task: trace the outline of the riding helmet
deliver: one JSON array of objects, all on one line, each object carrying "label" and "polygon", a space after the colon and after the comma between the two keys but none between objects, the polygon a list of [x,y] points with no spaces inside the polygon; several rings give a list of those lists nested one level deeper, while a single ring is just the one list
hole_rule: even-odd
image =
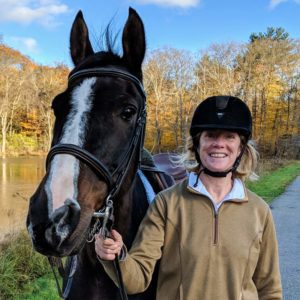
[{"label": "riding helmet", "polygon": [[247,140],[251,137],[252,129],[252,120],[251,113],[247,105],[240,99],[236,97],[230,96],[214,96],[206,99],[199,104],[194,113],[192,120],[190,130],[190,134],[192,138],[200,131],[211,129],[222,129],[235,131],[245,136]]}]

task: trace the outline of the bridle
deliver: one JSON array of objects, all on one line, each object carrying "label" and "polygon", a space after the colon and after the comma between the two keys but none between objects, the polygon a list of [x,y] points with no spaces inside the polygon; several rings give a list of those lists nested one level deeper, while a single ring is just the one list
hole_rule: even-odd
[{"label": "bridle", "polygon": [[[107,185],[108,191],[105,201],[104,207],[97,212],[94,212],[93,217],[97,219],[96,223],[99,223],[99,219],[102,218],[101,228],[103,237],[106,238],[110,231],[107,227],[108,220],[112,218],[114,200],[119,192],[123,182],[130,168],[133,157],[136,152],[137,148],[139,148],[140,157],[142,152],[144,137],[146,118],[146,94],[142,84],[138,78],[126,71],[120,69],[114,68],[99,67],[80,70],[70,74],[68,81],[69,86],[77,79],[92,77],[113,77],[120,78],[133,83],[139,92],[140,108],[137,117],[134,133],[127,149],[122,156],[120,162],[113,172],[110,172],[103,162],[102,162],[92,154],[86,150],[74,144],[58,144],[52,147],[49,152],[46,159],[46,170],[48,170],[50,163],[55,155],[62,154],[67,154],[73,156],[86,165],[101,179],[104,180]],[[121,299],[127,299],[123,285],[120,271],[117,264],[116,269],[117,275],[120,277],[119,282],[121,286]],[[69,290],[64,292],[63,295],[68,294]],[[71,285],[68,280],[67,286]],[[97,232],[92,231],[93,234]]]},{"label": "bridle", "polygon": [[[135,152],[136,148],[140,147],[140,153],[143,147],[143,143],[146,119],[146,102],[145,104],[146,95],[142,83],[134,76],[126,71],[114,68],[109,68],[99,67],[101,68],[84,69],[74,73],[69,76],[69,85],[77,79],[87,77],[104,77],[104,76],[121,78],[134,84],[138,90],[141,96],[140,101],[141,107],[138,113],[135,129],[129,145],[126,151],[123,155],[120,163],[113,172],[110,172],[103,162],[99,160],[92,154],[86,150],[74,144],[58,144],[52,147],[49,152],[46,159],[46,169],[48,169],[50,163],[54,156],[58,154],[65,154],[72,155],[85,164],[100,178],[106,182],[108,189],[107,199],[114,199],[118,193],[126,176]],[[99,217],[99,214],[95,213],[95,217]]]}]

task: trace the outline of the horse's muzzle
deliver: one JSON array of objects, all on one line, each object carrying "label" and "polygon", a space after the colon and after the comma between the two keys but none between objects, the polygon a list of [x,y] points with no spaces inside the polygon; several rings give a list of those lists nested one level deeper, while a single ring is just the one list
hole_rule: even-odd
[{"label": "horse's muzzle", "polygon": [[49,255],[60,256],[70,255],[75,249],[77,245],[68,241],[72,235],[76,230],[80,221],[81,210],[80,207],[76,201],[67,198],[64,205],[54,211],[49,217],[47,222],[36,222],[35,218],[28,219],[28,230],[32,240],[34,248],[39,252],[45,255]]},{"label": "horse's muzzle", "polygon": [[50,221],[45,231],[45,237],[48,243],[54,248],[58,249],[63,243],[72,233],[75,229],[79,222],[80,216],[80,207],[76,201],[67,198],[64,205],[54,211],[50,217]]}]

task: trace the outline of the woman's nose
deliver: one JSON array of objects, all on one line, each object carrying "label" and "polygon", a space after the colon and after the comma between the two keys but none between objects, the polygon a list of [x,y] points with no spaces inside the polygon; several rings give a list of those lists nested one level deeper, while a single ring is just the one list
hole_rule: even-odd
[{"label": "woman's nose", "polygon": [[213,145],[219,147],[225,146],[224,145],[225,139],[221,136],[217,136],[214,140]]}]

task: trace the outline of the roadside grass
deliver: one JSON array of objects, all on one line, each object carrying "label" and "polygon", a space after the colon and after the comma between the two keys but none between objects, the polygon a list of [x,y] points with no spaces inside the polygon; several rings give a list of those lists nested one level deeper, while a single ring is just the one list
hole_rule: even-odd
[{"label": "roadside grass", "polygon": [[43,299],[48,300],[60,300],[61,298],[59,297],[55,281],[53,275],[54,274],[45,274],[45,275],[33,281],[28,283],[25,285],[21,295],[12,299],[17,300],[39,300]]},{"label": "roadside grass", "polygon": [[46,258],[33,250],[32,246],[27,233],[23,231],[16,235],[12,235],[10,239],[0,245],[1,252],[0,253],[0,299],[14,299],[20,295],[22,295],[24,291],[23,289],[25,284],[32,281],[50,271]]},{"label": "roadside grass", "polygon": [[[43,299],[52,300],[59,300],[55,281],[47,260],[45,257],[37,253],[32,248],[27,232],[22,232],[18,235],[13,237],[7,242],[0,246],[0,299],[11,300],[39,300]],[[245,182],[248,188],[262,197],[265,201],[269,203],[283,192],[288,184],[300,174],[300,161],[268,161],[261,163],[259,171],[260,179],[254,182]]]},{"label": "roadside grass", "polygon": [[283,193],[288,184],[292,182],[300,173],[300,161],[296,161],[291,163],[290,163],[274,170],[272,168],[269,170],[263,170],[259,180],[252,182],[246,182],[246,186],[252,191],[260,196],[268,203],[278,196]]}]

